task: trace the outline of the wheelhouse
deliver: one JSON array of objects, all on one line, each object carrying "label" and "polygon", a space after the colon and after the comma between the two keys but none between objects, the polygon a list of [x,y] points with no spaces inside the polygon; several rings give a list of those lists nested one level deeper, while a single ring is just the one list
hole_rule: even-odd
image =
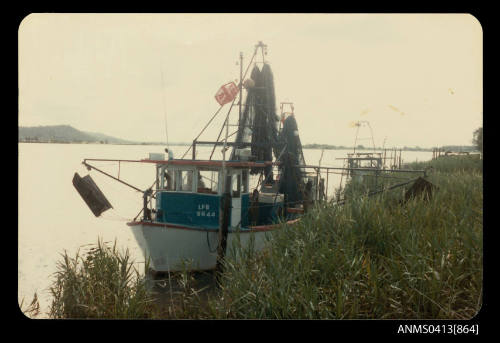
[{"label": "wheelhouse", "polygon": [[[153,218],[154,222],[174,224],[211,230],[219,229],[220,221],[220,207],[224,181],[222,161],[209,161],[170,160],[166,161],[150,161],[156,163],[156,201]],[[282,213],[283,203],[283,196],[279,194],[271,197],[265,193],[260,194],[260,199],[251,199],[249,184],[250,177],[249,173],[250,167],[265,167],[267,163],[253,162],[227,161],[224,166],[227,175],[230,179],[231,206],[230,217],[230,230],[243,229],[253,226],[270,224],[277,221]]]}]

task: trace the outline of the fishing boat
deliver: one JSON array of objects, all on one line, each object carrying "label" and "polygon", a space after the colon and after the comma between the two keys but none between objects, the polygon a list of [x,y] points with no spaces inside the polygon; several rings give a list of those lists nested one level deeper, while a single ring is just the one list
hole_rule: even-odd
[{"label": "fishing boat", "polygon": [[[239,86],[232,82],[222,86],[215,96],[220,108],[210,120],[207,126],[226,104],[231,104],[217,141],[200,141],[198,135],[182,158],[174,159],[162,152],[155,152],[140,160],[85,159],[83,163],[87,168],[104,174],[141,192],[143,199],[143,207],[139,216],[127,223],[154,273],[187,270],[203,271],[216,268],[225,254],[227,247],[236,244],[259,251],[264,248],[267,234],[297,222],[304,211],[304,201],[308,201],[307,180],[304,169],[299,167],[305,163],[294,114],[282,113],[281,119],[276,113],[273,75],[269,64],[265,59],[268,47],[260,41],[243,75],[243,57],[240,52],[240,71]],[[96,161],[115,161],[119,163],[131,162],[149,164],[156,170],[156,179],[150,188],[142,190],[92,165]],[[96,216],[109,209],[111,205],[88,174],[82,179],[76,172],[72,183]],[[230,115],[232,107],[239,107],[236,129],[234,142],[229,140]],[[212,145],[213,149],[209,159],[196,159],[196,145]],[[223,159],[219,160],[212,159],[213,151],[222,145]],[[250,181],[251,177],[258,178],[257,185],[251,188]],[[254,65],[250,77],[245,79],[250,65]],[[257,62],[258,51],[262,51],[262,60]],[[183,158],[192,149],[192,158]],[[220,139],[225,128],[225,137]],[[243,93],[247,98],[243,104]]]}]

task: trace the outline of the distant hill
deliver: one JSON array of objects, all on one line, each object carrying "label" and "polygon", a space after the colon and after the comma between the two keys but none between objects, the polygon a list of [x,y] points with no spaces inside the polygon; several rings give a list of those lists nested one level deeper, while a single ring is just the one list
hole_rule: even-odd
[{"label": "distant hill", "polygon": [[89,132],[84,132],[84,133],[96,138],[100,141],[106,141],[111,144],[135,144],[138,142],[134,142],[121,139],[106,135],[101,133]]},{"label": "distant hill", "polygon": [[76,129],[68,125],[58,125],[55,126],[19,127],[19,133],[18,140],[21,142],[45,142],[68,143],[98,143],[121,144],[137,144],[134,142],[125,140],[105,135],[101,133],[85,132]]}]

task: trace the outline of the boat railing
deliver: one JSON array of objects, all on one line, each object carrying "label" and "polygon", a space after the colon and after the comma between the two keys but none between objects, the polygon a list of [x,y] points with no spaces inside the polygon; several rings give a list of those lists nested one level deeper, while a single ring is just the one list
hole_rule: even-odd
[{"label": "boat railing", "polygon": [[163,188],[158,188],[153,190],[156,193],[178,193],[197,194],[217,195],[219,193],[216,191],[214,191],[209,188],[198,188],[196,192],[189,190],[174,190]]}]

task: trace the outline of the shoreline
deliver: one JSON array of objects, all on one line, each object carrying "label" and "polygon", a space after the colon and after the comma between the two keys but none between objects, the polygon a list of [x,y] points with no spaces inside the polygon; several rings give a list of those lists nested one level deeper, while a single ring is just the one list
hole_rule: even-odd
[{"label": "shoreline", "polygon": [[[30,143],[53,144],[71,144],[104,145],[124,145],[131,146],[129,145],[140,146],[155,146],[166,145],[165,143],[157,142],[147,143],[149,142],[135,143],[111,143],[89,142],[60,142],[38,141],[18,141],[18,143]],[[302,149],[311,150],[353,150],[355,147],[333,146],[327,146],[312,144],[307,144],[302,146]],[[389,151],[393,150],[421,152],[433,152],[433,148],[422,148],[418,149],[409,147],[398,148],[394,147],[388,148],[381,148],[379,147],[374,150],[379,151],[387,150]],[[463,146],[463,149],[453,150],[449,149],[450,152],[461,152],[473,154],[479,153],[479,151],[470,148],[466,146]],[[192,143],[170,143],[169,146],[190,146]],[[364,147],[358,148],[357,146],[356,150],[372,150],[372,148]],[[443,146],[440,148],[453,147],[460,147],[458,146]]]}]

